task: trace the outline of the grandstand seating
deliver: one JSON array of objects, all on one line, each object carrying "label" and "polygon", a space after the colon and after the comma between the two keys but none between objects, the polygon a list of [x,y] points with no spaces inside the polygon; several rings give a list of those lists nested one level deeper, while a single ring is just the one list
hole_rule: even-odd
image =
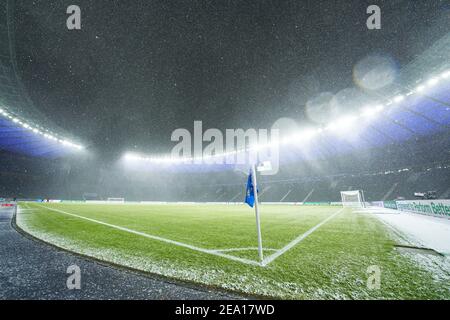
[{"label": "grandstand seating", "polygon": [[[106,199],[110,197],[123,197],[129,201],[153,200],[158,201],[200,201],[241,202],[243,197],[246,179],[246,172],[228,170],[222,171],[206,171],[196,170],[189,172],[168,169],[143,172],[123,169],[118,159],[88,159],[79,162],[76,158],[53,160],[23,156],[3,151],[0,155],[0,197],[74,199],[83,199],[83,195],[87,193],[97,194],[99,199]],[[282,165],[277,176],[259,176],[260,201],[290,202],[313,201],[340,201],[340,190],[363,189],[367,201],[388,200],[399,198],[413,198],[415,192],[437,191],[438,198],[450,198],[450,163],[446,152],[450,147],[450,142],[445,134],[409,142],[367,151],[362,150],[351,154],[310,161],[296,161]]]}]

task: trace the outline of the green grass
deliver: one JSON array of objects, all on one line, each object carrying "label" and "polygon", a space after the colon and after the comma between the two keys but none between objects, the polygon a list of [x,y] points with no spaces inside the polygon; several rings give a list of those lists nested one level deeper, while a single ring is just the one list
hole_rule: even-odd
[{"label": "green grass", "polygon": [[[60,210],[125,228],[211,250],[253,247],[257,246],[254,211],[245,205],[105,205],[83,204],[44,204],[22,203],[20,207],[28,210],[21,211],[16,219],[19,227],[37,237],[66,249],[107,261],[177,279],[243,292],[249,294],[291,299],[450,299],[449,284],[432,276],[432,270],[425,269],[394,249],[395,242],[386,227],[375,218],[366,214],[354,213],[349,209],[345,209],[295,246],[264,267],[249,264],[151,239],[90,221],[49,210],[48,208]],[[275,253],[269,249],[281,249],[294,239],[336,212],[340,207],[263,205],[261,209],[262,236],[265,256]],[[369,290],[367,286],[367,268],[372,265],[381,267],[381,289]],[[257,249],[225,252],[237,257],[258,261]]]}]

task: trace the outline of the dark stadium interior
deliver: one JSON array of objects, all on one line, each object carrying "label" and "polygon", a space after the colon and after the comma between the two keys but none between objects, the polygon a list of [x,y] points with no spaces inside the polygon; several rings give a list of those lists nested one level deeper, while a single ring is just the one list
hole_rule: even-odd
[{"label": "dark stadium interior", "polygon": [[[6,0],[0,6],[0,36],[3,44],[0,48],[0,107],[17,117],[33,123],[47,133],[38,135],[19,126],[14,119],[0,116],[0,197],[48,199],[105,199],[109,197],[123,197],[127,200],[194,201],[242,201],[245,175],[232,168],[189,170],[155,167],[141,171],[122,167],[121,158],[125,151],[139,151],[159,154],[171,149],[170,132],[179,127],[191,129],[194,120],[203,120],[206,126],[219,128],[250,127],[267,127],[277,119],[288,117],[302,124],[324,126],[320,109],[309,109],[314,96],[333,91],[350,111],[360,107],[359,102],[385,101],[449,67],[449,7],[439,1],[415,2],[401,1],[384,4],[387,12],[382,29],[371,33],[365,31],[365,17],[355,14],[360,9],[365,11],[366,2],[350,1],[343,6],[331,3],[319,6],[309,3],[241,3],[234,1],[212,4],[167,2],[162,7],[139,0],[133,8],[119,1],[114,1],[106,8],[101,1],[80,1],[80,6],[87,9],[82,31],[72,34],[65,29],[65,9],[70,2],[20,1]],[[338,201],[340,190],[363,189],[367,200],[411,198],[415,192],[435,191],[440,198],[450,198],[450,126],[448,86],[442,85],[429,93],[410,97],[397,109],[385,112],[362,132],[354,132],[357,140],[349,142],[335,136],[326,137],[306,151],[289,147],[283,150],[279,174],[261,178],[263,201]],[[375,90],[363,87],[356,71],[364,57],[374,53],[391,61],[395,81]],[[52,132],[84,145],[85,149],[79,152],[47,138]],[[162,15],[168,21],[149,23]],[[332,13],[337,10],[347,18],[342,19]],[[318,19],[305,19],[312,14]],[[334,119],[331,113],[324,119]]]},{"label": "dark stadium interior", "polygon": [[[147,313],[157,319],[232,318],[287,318],[303,313],[310,300],[314,315],[326,310],[312,300],[374,300],[417,301],[450,300],[450,0],[0,0],[0,309],[13,300],[57,300],[64,313],[79,308],[62,300],[140,300],[129,307],[122,303],[101,304],[102,317],[118,309],[128,316],[141,302]],[[24,308],[12,303],[16,314]],[[34,309],[42,303],[28,304]],[[158,318],[157,310],[167,314]]]},{"label": "dark stadium interior", "polygon": [[[123,197],[131,201],[147,200],[164,201],[204,201],[237,202],[243,200],[245,174],[231,170],[223,172],[208,172],[207,176],[203,172],[183,173],[167,171],[157,172],[136,172],[124,171],[114,162],[108,164],[94,160],[86,163],[75,160],[42,160],[3,153],[0,159],[1,194],[7,197],[67,199],[78,200],[91,193],[92,200],[99,200],[111,197]],[[350,154],[315,164],[315,169],[309,162],[296,162],[281,169],[279,174],[274,177],[261,177],[261,189],[270,191],[261,195],[262,201],[272,201],[301,202],[314,189],[307,201],[339,201],[341,190],[363,189],[367,201],[390,200],[400,198],[413,198],[415,192],[423,192],[435,190],[442,199],[450,198],[450,169],[449,152],[450,142],[446,137],[441,136],[432,138],[433,144],[427,139],[399,145],[395,144],[381,150],[372,151],[369,162],[365,151],[360,154]]]}]

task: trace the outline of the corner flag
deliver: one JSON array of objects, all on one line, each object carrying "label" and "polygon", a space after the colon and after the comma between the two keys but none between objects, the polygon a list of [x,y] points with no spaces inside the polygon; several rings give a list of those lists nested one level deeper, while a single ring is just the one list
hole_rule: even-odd
[{"label": "corner flag", "polygon": [[251,207],[255,207],[256,224],[258,240],[258,253],[260,260],[261,265],[263,265],[263,252],[261,232],[258,204],[258,190],[256,178],[256,172],[255,165],[252,165],[248,178],[247,183],[245,202]]},{"label": "corner flag", "polygon": [[249,206],[253,208],[254,207],[255,199],[254,191],[254,187],[252,179],[252,172],[250,171],[247,182],[246,192],[245,201],[243,201],[249,205]]}]

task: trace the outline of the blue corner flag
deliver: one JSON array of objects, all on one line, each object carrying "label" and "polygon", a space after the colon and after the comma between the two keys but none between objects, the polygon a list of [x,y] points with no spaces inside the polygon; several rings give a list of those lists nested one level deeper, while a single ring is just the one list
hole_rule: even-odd
[{"label": "blue corner flag", "polygon": [[248,177],[246,190],[245,203],[246,203],[251,207],[253,208],[255,202],[254,189],[254,188],[252,180],[252,173],[250,172]]}]

